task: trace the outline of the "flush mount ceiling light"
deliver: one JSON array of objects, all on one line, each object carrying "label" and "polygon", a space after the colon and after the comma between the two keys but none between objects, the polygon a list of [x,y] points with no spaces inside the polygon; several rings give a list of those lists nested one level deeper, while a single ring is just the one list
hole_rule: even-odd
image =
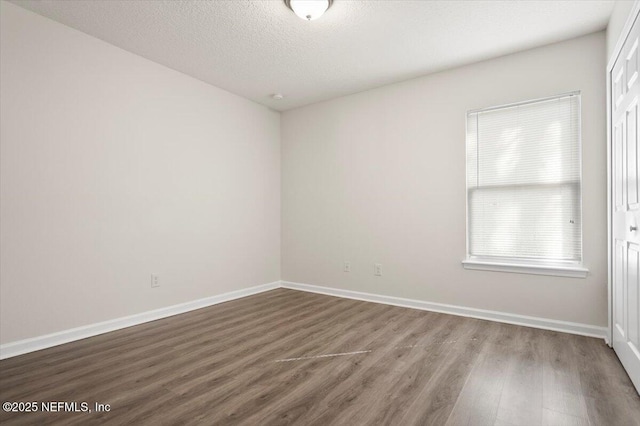
[{"label": "flush mount ceiling light", "polygon": [[318,18],[323,15],[326,10],[333,4],[333,0],[284,0],[285,3],[296,15],[305,20],[313,20]]}]

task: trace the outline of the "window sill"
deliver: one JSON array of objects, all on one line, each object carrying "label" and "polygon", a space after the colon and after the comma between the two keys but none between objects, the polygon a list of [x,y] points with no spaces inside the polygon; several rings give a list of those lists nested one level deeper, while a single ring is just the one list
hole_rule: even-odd
[{"label": "window sill", "polygon": [[529,274],[579,278],[586,278],[589,270],[581,266],[559,265],[531,264],[502,262],[472,259],[462,260],[463,268],[471,270],[478,270]]}]

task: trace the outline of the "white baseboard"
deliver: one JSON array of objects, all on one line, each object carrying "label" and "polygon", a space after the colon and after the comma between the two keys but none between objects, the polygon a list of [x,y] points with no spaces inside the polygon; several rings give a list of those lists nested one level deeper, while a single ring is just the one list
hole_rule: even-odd
[{"label": "white baseboard", "polygon": [[387,296],[306,284],[282,281],[280,287],[291,289],[377,303],[455,315],[499,322],[561,332],[605,339],[607,338],[607,327],[600,327],[591,325],[527,316],[439,303]]},{"label": "white baseboard", "polygon": [[567,333],[608,339],[607,328],[577,323],[540,318],[431,302],[374,294],[285,281],[278,281],[266,284],[239,290],[129,316],[45,335],[0,345],[0,360],[56,346],[78,340],[125,328],[210,306],[279,288],[284,288],[358,300],[475,318]]},{"label": "white baseboard", "polygon": [[280,281],[230,292],[167,307],[102,322],[36,337],[0,345],[0,360],[82,339],[156,320],[187,312],[236,299],[279,288]]}]

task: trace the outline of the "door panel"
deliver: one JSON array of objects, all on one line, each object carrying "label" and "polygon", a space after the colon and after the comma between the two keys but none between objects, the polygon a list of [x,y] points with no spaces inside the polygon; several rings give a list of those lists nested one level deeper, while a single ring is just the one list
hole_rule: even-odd
[{"label": "door panel", "polygon": [[636,20],[610,74],[611,89],[611,137],[612,209],[611,213],[612,223],[612,333],[613,347],[634,384],[636,389],[640,390],[640,186],[640,157],[638,123],[640,118],[639,45],[640,26]]},{"label": "door panel", "polygon": [[638,75],[638,40],[636,39],[633,44],[626,56],[626,65],[627,87],[630,90],[636,82]]},{"label": "door panel", "polygon": [[614,326],[623,338],[626,335],[625,318],[624,312],[625,312],[624,284],[625,276],[625,268],[626,250],[627,246],[626,242],[617,239],[615,243],[614,262],[614,267],[613,271],[614,275],[614,280],[618,280],[619,285],[614,287]]},{"label": "door panel", "polygon": [[637,140],[638,106],[637,99],[633,102],[627,110],[626,119],[626,130],[627,134],[626,139],[627,144],[626,155],[626,166],[627,186],[626,191],[627,197],[628,209],[633,210],[637,210],[639,206],[638,185],[638,157]]},{"label": "door panel", "polygon": [[618,109],[619,105],[622,103],[625,91],[625,85],[623,80],[624,74],[624,70],[621,66],[614,75],[614,79],[612,79],[613,83],[613,91],[612,89],[614,111]]},{"label": "door panel", "polygon": [[625,288],[626,292],[626,307],[625,311],[628,312],[626,329],[628,342],[636,352],[640,346],[639,327],[638,294],[640,271],[639,272],[640,262],[640,246],[636,244],[629,244],[627,260],[628,258],[627,276]]},{"label": "door panel", "polygon": [[617,211],[621,211],[625,209],[626,205],[624,186],[624,148],[623,144],[624,132],[624,122],[620,121],[615,127],[613,135],[613,151],[614,187],[615,209]]}]

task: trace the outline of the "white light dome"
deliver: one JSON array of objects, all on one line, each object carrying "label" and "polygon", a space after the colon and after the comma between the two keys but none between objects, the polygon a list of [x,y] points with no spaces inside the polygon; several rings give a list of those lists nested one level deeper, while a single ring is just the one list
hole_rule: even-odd
[{"label": "white light dome", "polygon": [[313,20],[318,18],[324,14],[331,4],[331,0],[289,0],[285,2],[293,11],[299,17],[306,20]]}]

